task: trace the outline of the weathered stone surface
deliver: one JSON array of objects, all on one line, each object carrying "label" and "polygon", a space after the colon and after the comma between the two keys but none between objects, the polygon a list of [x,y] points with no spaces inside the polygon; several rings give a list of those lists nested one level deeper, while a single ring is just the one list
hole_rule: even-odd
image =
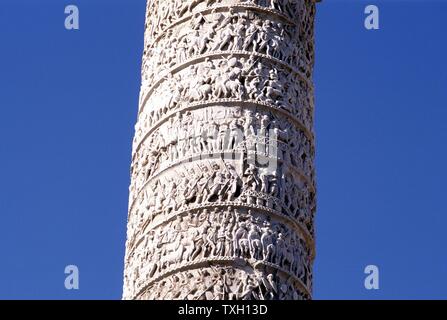
[{"label": "weathered stone surface", "polygon": [[123,299],[310,299],[312,290],[312,265],[315,253],[313,220],[316,207],[315,192],[312,71],[314,60],[313,26],[315,11],[314,0],[148,0],[139,115],[133,145]]}]

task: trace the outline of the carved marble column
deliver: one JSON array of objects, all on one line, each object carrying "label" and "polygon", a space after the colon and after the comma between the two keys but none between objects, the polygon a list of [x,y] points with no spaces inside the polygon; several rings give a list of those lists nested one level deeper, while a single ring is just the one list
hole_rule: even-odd
[{"label": "carved marble column", "polygon": [[148,0],[139,115],[133,145],[123,299],[310,299],[312,290],[312,266],[315,253],[313,220],[316,207],[315,193],[313,111],[314,107],[312,72],[314,60],[314,40],[313,35],[315,3],[311,0]]}]

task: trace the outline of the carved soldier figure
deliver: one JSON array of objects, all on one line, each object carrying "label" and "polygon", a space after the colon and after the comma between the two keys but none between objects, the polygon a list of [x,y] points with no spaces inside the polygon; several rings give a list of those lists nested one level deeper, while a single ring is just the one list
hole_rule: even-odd
[{"label": "carved soldier figure", "polygon": [[241,248],[241,241],[243,241],[247,238],[248,234],[248,232],[246,228],[245,222],[241,221],[238,221],[236,225],[237,227],[236,231],[234,232],[233,239],[234,256],[238,257],[243,255],[244,251],[242,251],[246,248]]},{"label": "carved soldier figure", "polygon": [[261,241],[263,250],[263,260],[266,261],[273,261],[275,254],[276,249],[273,242],[273,238],[269,223],[265,222],[262,231]]},{"label": "carved soldier figure", "polygon": [[255,52],[257,51],[258,41],[256,41],[257,36],[258,38],[258,33],[261,27],[261,23],[260,20],[256,20],[254,23],[250,24],[246,30],[246,34],[244,42],[242,49],[246,51],[248,51],[252,45],[253,49],[251,49]]},{"label": "carved soldier figure", "polygon": [[[209,229],[210,228],[210,224],[207,219],[201,222],[203,223],[198,227],[197,237],[195,239],[195,248],[191,254],[191,260],[194,260],[202,251],[204,257],[205,253],[205,245],[207,241],[208,228]],[[205,209],[204,213],[207,214],[207,210]]]},{"label": "carved soldier figure", "polygon": [[250,254],[252,259],[261,259],[260,255],[261,255],[262,250],[262,246],[261,239],[258,228],[255,224],[252,224],[250,230],[248,234],[248,238],[250,247]]},{"label": "carved soldier figure", "polygon": [[255,128],[255,122],[253,116],[253,112],[249,111],[248,111],[245,117],[244,128],[244,133],[245,139],[249,139],[251,137],[256,135]]},{"label": "carved soldier figure", "polygon": [[221,192],[226,183],[225,176],[225,174],[221,172],[216,170],[215,172],[214,170],[213,177],[214,177],[211,181],[211,183],[209,195],[207,201],[212,201],[213,197],[217,197],[218,200],[221,200],[222,196]]},{"label": "carved soldier figure", "polygon": [[242,294],[241,292],[240,298],[243,300],[250,300],[256,295],[255,292],[256,287],[257,287],[253,280],[248,276],[247,276],[245,281],[246,282],[242,283]]},{"label": "carved soldier figure", "polygon": [[279,233],[276,240],[276,259],[275,263],[280,266],[284,265],[283,264],[286,247],[286,244],[282,233]]},{"label": "carved soldier figure", "polygon": [[208,231],[205,239],[206,239],[204,246],[203,253],[203,257],[207,257],[211,255],[215,252],[216,246],[216,242],[218,227],[217,223],[209,227],[207,231]]},{"label": "carved soldier figure", "polygon": [[251,164],[249,164],[247,170],[246,170],[244,175],[245,179],[244,183],[245,187],[245,189],[250,189],[254,191],[256,191],[258,187],[259,183],[256,172],[257,172],[255,166]]},{"label": "carved soldier figure", "polygon": [[235,148],[241,141],[242,140],[241,133],[239,130],[238,126],[238,122],[235,118],[235,120],[231,121],[229,125],[229,140],[228,145],[226,148],[227,150],[231,150]]}]

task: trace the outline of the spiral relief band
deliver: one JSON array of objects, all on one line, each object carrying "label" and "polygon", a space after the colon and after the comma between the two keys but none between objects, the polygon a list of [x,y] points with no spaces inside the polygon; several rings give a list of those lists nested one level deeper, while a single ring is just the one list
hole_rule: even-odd
[{"label": "spiral relief band", "polygon": [[197,300],[246,299],[299,300],[312,298],[312,269],[315,252],[314,216],[316,211],[315,154],[313,123],[314,105],[312,74],[314,59],[314,34],[315,0],[149,0],[147,6],[145,44],[142,66],[142,83],[137,121],[133,143],[123,295],[123,299],[192,299]]}]

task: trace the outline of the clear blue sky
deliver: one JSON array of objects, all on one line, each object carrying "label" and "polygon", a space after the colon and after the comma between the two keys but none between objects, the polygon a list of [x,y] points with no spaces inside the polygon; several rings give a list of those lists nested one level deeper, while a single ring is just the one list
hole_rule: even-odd
[{"label": "clear blue sky", "polygon": [[[2,0],[0,6],[0,253],[0,298],[120,299],[121,293],[129,177],[130,149],[137,108],[143,35],[145,0]],[[316,113],[318,189],[317,248],[314,295],[316,299],[447,298],[447,212],[446,208],[447,150],[447,61],[446,25],[447,1],[324,1],[319,7],[317,20]],[[365,4],[379,4],[381,30],[368,32],[363,26]],[[363,288],[363,269],[369,263],[380,267],[380,290],[372,292]],[[69,4],[79,5],[81,21],[80,31],[64,30],[64,7]],[[64,267],[70,263],[80,267],[80,291],[67,291],[64,287]]]}]

